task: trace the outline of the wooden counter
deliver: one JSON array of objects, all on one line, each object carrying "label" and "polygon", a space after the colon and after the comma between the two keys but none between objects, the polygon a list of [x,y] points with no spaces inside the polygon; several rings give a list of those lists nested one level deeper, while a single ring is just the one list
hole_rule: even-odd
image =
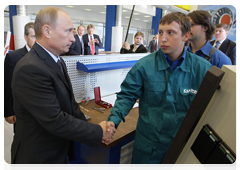
[{"label": "wooden counter", "polygon": [[[138,117],[138,108],[133,108],[125,118],[125,122],[121,122],[118,127],[116,132],[111,143],[107,144],[108,143],[101,143],[102,146],[107,149],[117,144],[135,133]],[[107,121],[108,118],[110,114],[111,108],[106,109],[105,108],[104,113],[101,113],[91,108],[91,107],[98,108],[104,108],[101,106],[96,104],[95,101],[96,100],[90,100],[87,104],[83,103],[79,104],[80,106],[81,111],[86,115],[92,117],[87,121],[94,124],[98,124],[102,121]],[[86,108],[88,111],[88,112],[85,110]]]}]

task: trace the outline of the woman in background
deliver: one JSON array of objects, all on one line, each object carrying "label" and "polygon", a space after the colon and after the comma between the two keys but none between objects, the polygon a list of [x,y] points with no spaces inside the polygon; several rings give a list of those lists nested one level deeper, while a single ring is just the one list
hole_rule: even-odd
[{"label": "woman in background", "polygon": [[123,53],[121,54],[126,53],[147,53],[147,50],[143,45],[144,34],[142,32],[138,31],[135,35],[134,37],[134,41],[135,43],[131,45],[127,42],[124,42],[120,51],[120,53]]}]

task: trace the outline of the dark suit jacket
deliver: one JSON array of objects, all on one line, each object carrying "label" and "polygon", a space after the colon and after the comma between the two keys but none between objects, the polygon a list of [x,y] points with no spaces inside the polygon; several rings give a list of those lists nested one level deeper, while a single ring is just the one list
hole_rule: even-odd
[{"label": "dark suit jacket", "polygon": [[[126,53],[135,53],[132,51],[134,47],[134,44],[133,44],[131,45],[130,46],[130,50],[124,49],[126,48],[121,48],[120,52],[121,54]],[[137,49],[135,52],[136,53],[147,53],[147,49],[141,44]]]},{"label": "dark suit jacket", "polygon": [[73,91],[64,61],[61,59],[65,76],[65,78],[59,66],[43,48],[39,44],[35,43],[30,52],[26,54],[24,58],[18,62],[14,70],[12,82],[12,86],[14,101],[14,110],[17,121],[16,130],[12,144],[11,155],[12,163],[20,163],[27,164],[31,163],[42,164],[61,164],[66,163],[67,156],[69,151],[70,146],[71,141],[77,141],[92,146],[96,146],[101,143],[103,131],[99,125],[92,124],[87,122],[84,115],[80,110],[78,103],[75,101]]},{"label": "dark suit jacket", "polygon": [[[84,47],[84,54],[87,55],[91,55],[91,50],[89,44],[88,46],[89,39],[88,38],[88,34],[86,34],[81,37],[83,37]],[[101,48],[102,46],[102,44],[98,35],[94,34],[93,33],[94,39],[97,38],[99,42],[100,43],[95,43],[95,54],[99,54],[98,50],[100,46]]]},{"label": "dark suit jacket", "polygon": [[[220,52],[221,51],[228,56],[231,60],[233,65],[236,65],[236,43],[232,41],[227,38],[223,41],[223,42],[219,48]],[[215,41],[216,40],[209,42],[213,45]]]},{"label": "dark suit jacket", "polygon": [[82,50],[82,46],[83,46],[85,45],[81,43],[78,35],[77,34],[73,37],[75,38],[75,42],[73,42],[69,49],[68,55],[84,55]]},{"label": "dark suit jacket", "polygon": [[[155,50],[155,43],[156,41],[155,40],[151,40],[149,44],[148,51],[150,52],[154,52]],[[158,44],[158,50],[160,47],[159,42]]]},{"label": "dark suit jacket", "polygon": [[26,48],[26,46],[23,47],[23,48],[16,50],[12,52],[7,53],[4,64],[4,117],[7,117],[15,115],[13,109],[13,101],[11,84],[12,82],[12,77],[15,66],[18,61],[28,52]]}]

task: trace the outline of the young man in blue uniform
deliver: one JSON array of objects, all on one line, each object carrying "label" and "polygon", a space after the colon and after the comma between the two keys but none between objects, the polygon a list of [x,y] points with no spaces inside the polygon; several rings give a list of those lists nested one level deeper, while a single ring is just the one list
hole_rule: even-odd
[{"label": "young man in blue uniform", "polygon": [[129,113],[138,98],[139,100],[139,117],[136,130],[136,134],[133,152],[132,161],[133,164],[141,163],[146,164],[150,163],[154,164],[161,163],[171,144],[189,108],[206,73],[212,66],[208,61],[194,54],[188,52],[184,47],[184,45],[190,35],[191,23],[189,19],[186,15],[179,12],[174,12],[166,15],[161,19],[159,27],[159,39],[160,49],[141,59],[134,65],[127,75],[121,86],[121,90],[117,95],[117,99],[108,119],[109,123],[114,123],[117,128],[121,121],[125,121],[124,117]]},{"label": "young man in blue uniform", "polygon": [[[188,16],[191,22],[191,33],[189,38],[190,42],[190,43],[187,48],[188,51],[193,53],[204,58],[206,57],[204,56],[209,56],[211,48],[213,47],[210,43],[209,41],[212,40],[215,31],[215,27],[212,22],[212,17],[207,11],[201,10],[197,10],[188,14]],[[216,66],[220,68],[221,70],[222,65],[232,65],[230,58],[225,55],[222,51],[218,50],[216,50],[212,55],[210,62],[211,64]]]}]

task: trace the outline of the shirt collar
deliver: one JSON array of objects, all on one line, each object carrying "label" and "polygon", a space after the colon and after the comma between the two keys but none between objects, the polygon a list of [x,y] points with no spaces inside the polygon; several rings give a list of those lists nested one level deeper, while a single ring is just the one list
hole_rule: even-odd
[{"label": "shirt collar", "polygon": [[[155,52],[154,52],[156,56],[156,58],[160,58],[160,59],[157,63],[156,61],[157,65],[157,69],[160,70],[166,70],[169,66],[170,68],[170,66],[167,61],[166,58],[167,57],[169,58],[166,54],[162,52],[161,47],[160,49]],[[183,54],[181,56],[178,60],[181,58],[183,58],[182,64],[179,66],[183,71],[190,72],[189,65],[188,67],[189,63],[189,62],[186,57],[187,51],[185,47],[183,50]]]},{"label": "shirt collar", "polygon": [[26,48],[28,52],[32,49],[26,44]]},{"label": "shirt collar", "polygon": [[[224,39],[218,42],[221,44],[225,41],[225,39],[227,38]],[[217,41],[216,39],[215,44]]]},{"label": "shirt collar", "polygon": [[53,59],[57,64],[57,61],[60,60],[59,56],[57,57],[51,53],[51,52],[46,49],[40,44],[37,42],[36,43],[42,47],[47,53],[48,51],[48,53]]},{"label": "shirt collar", "polygon": [[[208,40],[203,47],[195,52],[195,54],[198,54],[200,50],[201,52],[202,53],[207,56],[209,56],[209,52],[212,47],[213,47]],[[192,53],[191,47],[191,43],[190,42],[187,48],[188,51]]]}]

